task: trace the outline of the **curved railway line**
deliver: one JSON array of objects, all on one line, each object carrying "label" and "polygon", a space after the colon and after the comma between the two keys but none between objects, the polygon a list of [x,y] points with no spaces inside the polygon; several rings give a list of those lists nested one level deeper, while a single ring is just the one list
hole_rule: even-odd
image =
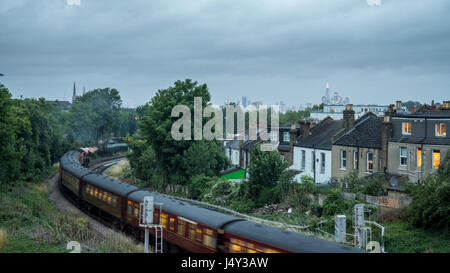
[{"label": "curved railway line", "polygon": [[89,169],[79,164],[84,160],[85,153],[81,148],[66,153],[60,160],[60,173],[59,188],[64,197],[85,213],[101,223],[116,230],[126,232],[142,242],[144,235],[144,230],[139,227],[139,205],[145,196],[153,196],[155,203],[163,203],[162,210],[155,206],[154,222],[163,225],[164,249],[174,252],[182,252],[213,253],[217,252],[232,253],[309,253],[368,253],[364,250],[271,226],[220,212],[214,207],[209,208],[186,199],[181,200],[155,192],[151,192],[101,175],[102,171],[123,157],[115,157],[91,162]]}]

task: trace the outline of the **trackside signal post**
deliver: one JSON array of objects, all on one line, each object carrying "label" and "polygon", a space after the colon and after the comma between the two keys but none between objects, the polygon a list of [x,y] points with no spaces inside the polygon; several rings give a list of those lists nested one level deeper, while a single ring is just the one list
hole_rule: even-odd
[{"label": "trackside signal post", "polygon": [[145,196],[143,200],[140,204],[139,222],[139,226],[145,228],[145,240],[144,249],[145,253],[149,253],[149,229],[154,227],[155,231],[154,235],[155,237],[155,253],[163,253],[163,228],[161,224],[156,224],[153,223],[154,206],[158,204],[160,212],[159,214],[160,216],[159,223],[161,223],[162,203],[154,203],[154,199],[153,196]]}]

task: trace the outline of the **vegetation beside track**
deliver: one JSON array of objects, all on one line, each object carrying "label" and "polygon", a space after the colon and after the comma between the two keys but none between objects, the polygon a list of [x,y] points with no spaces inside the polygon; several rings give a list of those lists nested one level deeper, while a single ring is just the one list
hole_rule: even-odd
[{"label": "vegetation beside track", "polygon": [[103,235],[93,229],[88,219],[80,216],[73,212],[59,211],[49,199],[51,191],[50,183],[40,182],[16,182],[4,191],[0,192],[0,253],[65,253],[71,250],[66,250],[67,242],[76,241],[82,245],[82,252],[107,253],[143,253],[143,246],[137,244],[131,239],[117,232],[113,232]]}]

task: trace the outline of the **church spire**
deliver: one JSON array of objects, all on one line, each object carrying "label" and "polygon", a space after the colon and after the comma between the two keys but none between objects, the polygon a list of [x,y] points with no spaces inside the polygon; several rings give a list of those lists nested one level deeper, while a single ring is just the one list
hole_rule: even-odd
[{"label": "church spire", "polygon": [[73,92],[72,101],[72,105],[75,101],[77,96],[76,93],[76,85],[74,81]]}]

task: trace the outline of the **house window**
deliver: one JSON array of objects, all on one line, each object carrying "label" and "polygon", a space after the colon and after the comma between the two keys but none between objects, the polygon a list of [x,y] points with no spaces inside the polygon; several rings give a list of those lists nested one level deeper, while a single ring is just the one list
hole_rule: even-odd
[{"label": "house window", "polygon": [[354,169],[358,169],[358,151],[354,151],[353,154],[353,159],[354,159],[353,163],[353,167]]},{"label": "house window", "polygon": [[368,173],[372,173],[373,171],[373,153],[369,152],[367,154],[367,171]]},{"label": "house window", "polygon": [[435,134],[437,136],[446,136],[446,124],[444,123],[437,123],[435,126],[436,129]]},{"label": "house window", "polygon": [[401,147],[400,150],[400,165],[402,166],[406,166],[407,164],[407,148],[405,147]]},{"label": "house window", "polygon": [[419,148],[417,150],[417,166],[420,167],[422,166],[422,150],[423,149]]},{"label": "house window", "polygon": [[302,154],[301,169],[304,170],[305,168],[305,160],[306,154],[305,150],[301,150]]},{"label": "house window", "polygon": [[340,167],[343,171],[344,170],[346,169],[347,155],[347,151],[343,150],[341,150],[341,156]]},{"label": "house window", "polygon": [[283,137],[284,142],[289,142],[290,140],[289,132],[284,132]]},{"label": "house window", "polygon": [[278,132],[276,131],[271,131],[270,134],[270,140],[274,142],[277,142],[278,140]]},{"label": "house window", "polygon": [[411,122],[403,122],[402,125],[402,134],[405,135],[411,135]]},{"label": "house window", "polygon": [[321,164],[320,173],[324,174],[325,172],[325,153],[321,153]]},{"label": "house window", "polygon": [[440,151],[438,150],[433,150],[433,159],[432,166],[433,164],[433,169],[438,169],[440,164]]}]

